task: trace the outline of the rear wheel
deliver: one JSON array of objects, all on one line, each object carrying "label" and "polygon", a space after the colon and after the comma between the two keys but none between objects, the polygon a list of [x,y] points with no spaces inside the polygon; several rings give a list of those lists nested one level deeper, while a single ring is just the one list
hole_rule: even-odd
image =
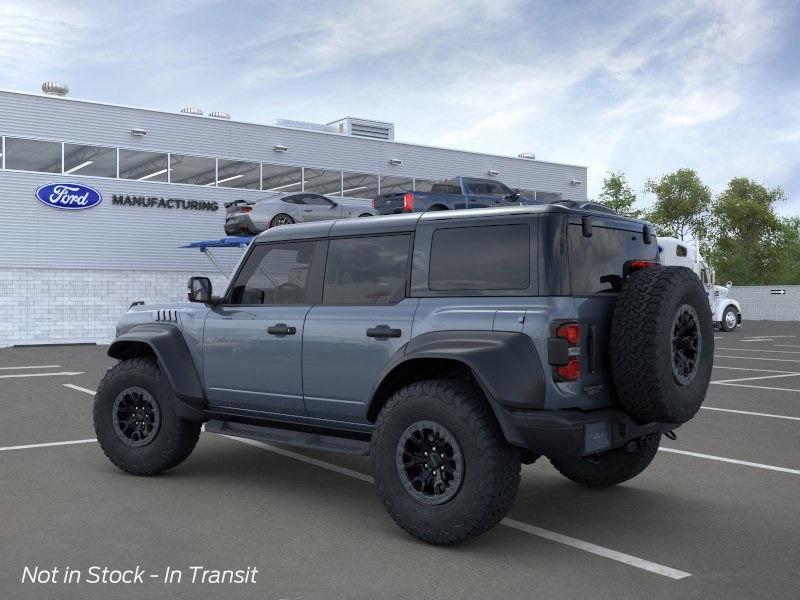
[{"label": "rear wheel", "polygon": [[122,361],[109,370],[99,385],[95,398],[93,413],[94,426],[97,438],[104,453],[120,469],[136,475],[152,475],[176,466],[188,457],[198,441],[201,424],[179,419],[174,412],[172,391],[154,359],[135,358]]},{"label": "rear wheel", "polygon": [[651,462],[655,456],[659,447],[661,434],[655,433],[630,442],[624,447],[606,452],[596,456],[581,458],[550,458],[551,463],[560,473],[572,481],[583,486],[599,488],[612,486],[628,480],[640,474]]},{"label": "rear wheel", "polygon": [[735,330],[738,324],[738,320],[736,310],[732,306],[728,306],[724,311],[721,323],[721,329],[726,332],[730,332]]},{"label": "rear wheel", "polygon": [[468,540],[494,527],[506,514],[516,494],[520,478],[520,451],[507,443],[491,410],[479,389],[467,382],[451,380],[431,380],[410,385],[396,392],[383,408],[377,419],[371,445],[371,460],[378,493],[387,511],[399,526],[416,538],[429,543],[447,545]]},{"label": "rear wheel", "polygon": [[290,216],[284,213],[280,213],[274,216],[270,222],[270,227],[273,227],[281,225],[287,225],[295,223],[294,219]]}]

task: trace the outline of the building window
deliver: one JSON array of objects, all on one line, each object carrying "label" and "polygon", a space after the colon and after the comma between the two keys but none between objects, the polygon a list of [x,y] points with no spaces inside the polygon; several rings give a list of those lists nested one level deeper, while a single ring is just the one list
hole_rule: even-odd
[{"label": "building window", "polygon": [[252,189],[256,190],[260,189],[260,163],[219,159],[218,164],[217,185],[221,187]]},{"label": "building window", "polygon": [[386,176],[382,176],[380,179],[380,194],[390,194],[410,192],[413,191],[413,178],[408,177]]},{"label": "building window", "polygon": [[119,149],[119,177],[125,179],[159,182],[168,182],[168,154],[162,153]]},{"label": "building window", "polygon": [[370,305],[395,303],[402,299],[405,294],[408,261],[410,250],[410,235],[398,235],[334,239],[330,241],[324,284],[323,304]]},{"label": "building window", "polygon": [[97,176],[113,178],[117,177],[117,148],[71,144],[65,143],[64,148],[64,174]]},{"label": "building window", "polygon": [[[433,234],[429,270],[429,289],[439,291],[468,290],[523,290],[530,287],[530,226],[521,224],[492,226],[439,229]],[[469,256],[471,260],[465,261],[464,256]]]},{"label": "building window", "polygon": [[343,175],[343,186],[342,195],[346,197],[363,198],[375,198],[378,194],[378,177],[374,175],[344,172]]},{"label": "building window", "polygon": [[62,144],[58,142],[53,142],[5,137],[5,169],[32,171],[51,173],[61,173],[62,167]]},{"label": "building window", "polygon": [[337,171],[318,169],[304,168],[304,191],[326,195],[335,196],[341,196],[341,171]]},{"label": "building window", "polygon": [[298,192],[302,190],[302,169],[298,167],[266,164],[262,164],[262,190],[266,191],[283,192]]},{"label": "building window", "polygon": [[170,154],[170,183],[178,183],[200,185],[214,185],[216,172],[216,163],[215,159],[211,158],[174,154]]},{"label": "building window", "polygon": [[414,191],[425,192],[430,192],[433,186],[436,182],[428,179],[414,178]]}]

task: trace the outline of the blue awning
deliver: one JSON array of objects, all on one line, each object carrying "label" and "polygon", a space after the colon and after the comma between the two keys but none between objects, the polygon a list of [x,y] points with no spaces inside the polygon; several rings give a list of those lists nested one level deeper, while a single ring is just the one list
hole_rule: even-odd
[{"label": "blue awning", "polygon": [[202,250],[208,248],[244,248],[251,242],[254,236],[230,236],[215,240],[208,240],[192,242],[187,245],[179,246],[181,248],[198,248]]}]

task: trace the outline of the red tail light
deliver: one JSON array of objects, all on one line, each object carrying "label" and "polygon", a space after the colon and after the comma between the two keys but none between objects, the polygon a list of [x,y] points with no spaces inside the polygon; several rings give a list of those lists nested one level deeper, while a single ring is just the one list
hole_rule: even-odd
[{"label": "red tail light", "polygon": [[660,263],[653,261],[636,260],[629,263],[629,270],[632,271],[645,268],[656,267]]},{"label": "red tail light", "polygon": [[414,206],[414,197],[413,193],[405,193],[403,196],[403,212],[413,212]]},{"label": "red tail light", "polygon": [[371,205],[373,209],[377,209],[376,203],[377,205],[377,199],[375,198],[374,197],[371,201]]},{"label": "red tail light", "polygon": [[242,207],[241,210],[242,213],[248,213],[252,211],[252,208],[250,207]]},{"label": "red tail light", "polygon": [[579,323],[567,323],[562,325],[557,329],[556,334],[559,337],[566,340],[571,346],[575,346],[579,344],[581,340],[581,328]]},{"label": "red tail light", "polygon": [[580,379],[580,360],[574,357],[569,359],[566,365],[558,366],[556,370],[559,377],[565,380],[574,381]]}]

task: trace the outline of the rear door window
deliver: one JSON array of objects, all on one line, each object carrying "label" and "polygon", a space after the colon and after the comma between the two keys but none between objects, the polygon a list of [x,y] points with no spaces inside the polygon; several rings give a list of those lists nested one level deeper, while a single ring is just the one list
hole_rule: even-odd
[{"label": "rear door window", "polygon": [[476,290],[524,290],[530,288],[530,227],[526,224],[505,225],[438,229],[433,233],[429,268],[429,289],[436,291]]},{"label": "rear door window", "polygon": [[335,238],[330,240],[324,283],[323,304],[346,305],[368,305],[391,304],[398,302],[405,296],[410,250],[410,234],[401,235],[367,236],[352,238]]},{"label": "rear door window", "polygon": [[644,244],[642,234],[635,231],[594,226],[591,237],[584,236],[581,225],[569,224],[570,274],[572,295],[591,295],[601,293],[617,293],[621,289],[624,265],[629,260],[657,260],[657,243]]},{"label": "rear door window", "polygon": [[461,189],[458,183],[453,181],[442,181],[434,184],[431,189],[431,193],[440,194],[446,194],[461,195],[462,193]]}]

